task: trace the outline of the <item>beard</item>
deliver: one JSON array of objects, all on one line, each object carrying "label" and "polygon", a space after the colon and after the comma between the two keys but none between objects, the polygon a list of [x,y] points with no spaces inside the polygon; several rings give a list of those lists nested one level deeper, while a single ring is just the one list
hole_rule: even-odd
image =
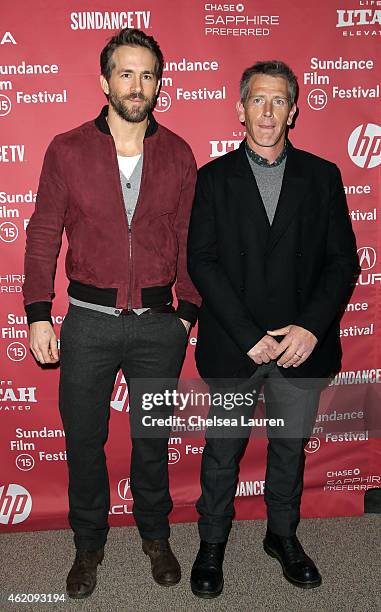
[{"label": "beard", "polygon": [[[109,101],[117,114],[126,121],[134,123],[141,123],[153,109],[156,103],[156,95],[151,98],[146,98],[143,94],[136,92],[137,93],[132,93],[126,96],[118,96],[114,93],[110,91],[109,96]],[[137,99],[137,98],[144,101],[144,105],[134,108],[129,109],[125,103],[125,101]]]}]

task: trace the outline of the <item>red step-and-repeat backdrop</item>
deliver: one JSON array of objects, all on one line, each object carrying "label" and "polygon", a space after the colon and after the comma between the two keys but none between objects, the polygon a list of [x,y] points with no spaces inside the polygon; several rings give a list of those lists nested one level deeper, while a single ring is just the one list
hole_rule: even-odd
[{"label": "red step-and-repeat backdrop", "polygon": [[[193,0],[146,0],[112,1],[34,0],[33,4],[18,0],[0,7],[0,360],[0,530],[9,531],[67,527],[67,476],[64,434],[57,407],[58,368],[44,369],[36,364],[28,349],[28,331],[22,301],[24,233],[33,210],[44,151],[53,137],[96,116],[105,100],[99,85],[99,54],[109,37],[121,27],[139,27],[158,39],[166,59],[162,90],[156,109],[156,119],[188,140],[200,165],[237,147],[245,134],[235,112],[240,74],[256,60],[280,58],[290,64],[300,80],[299,116],[290,137],[293,144],[336,162],[342,171],[353,226],[356,233],[362,272],[342,322],[343,370],[325,394],[324,405],[307,449],[307,464],[302,508],[303,516],[329,516],[361,514],[365,489],[380,486],[381,451],[374,424],[378,408],[377,385],[381,380],[380,342],[381,338],[381,240],[379,232],[381,147],[380,87],[381,53],[381,2],[358,0],[322,0],[316,3],[252,0],[222,3]],[[123,375],[118,374],[111,404],[110,434],[107,447],[111,492],[110,520],[113,525],[132,524],[129,464],[130,455],[128,393]],[[204,436],[183,439],[174,432],[169,445],[171,487],[174,503],[171,521],[195,520],[194,503],[199,493],[199,472]],[[242,462],[236,500],[237,519],[252,519],[266,516],[263,498],[266,440],[253,438]],[[63,269],[64,242],[58,268],[53,312],[57,336],[67,309],[66,280]],[[197,330],[192,331],[182,377],[197,378],[193,355]]]}]

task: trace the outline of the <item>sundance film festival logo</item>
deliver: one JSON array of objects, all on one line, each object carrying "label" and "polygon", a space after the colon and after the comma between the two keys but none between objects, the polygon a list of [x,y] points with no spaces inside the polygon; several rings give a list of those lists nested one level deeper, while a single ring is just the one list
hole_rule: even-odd
[{"label": "sundance film festival logo", "polygon": [[23,487],[17,484],[8,484],[0,487],[0,524],[11,525],[21,523],[27,519],[32,509],[32,498],[29,492]]},{"label": "sundance film festival logo", "polygon": [[[27,355],[27,350],[24,344],[16,341],[9,344],[6,352],[9,359],[14,362],[18,362],[24,360]],[[5,330],[3,328],[2,332]]]},{"label": "sundance film festival logo", "polygon": [[171,107],[172,103],[172,100],[170,95],[167,91],[161,90],[160,92],[160,96],[158,97],[155,109],[156,112],[164,112],[168,111]]},{"label": "sundance film festival logo", "polygon": [[381,128],[378,124],[369,123],[367,124],[362,124],[356,127],[351,134],[348,141],[348,153],[353,163],[362,168],[372,168],[381,164]]},{"label": "sundance film festival logo", "polygon": [[173,465],[179,462],[181,455],[178,449],[174,448],[168,448],[168,463],[169,465]]},{"label": "sundance film festival logo", "polygon": [[321,443],[319,438],[317,437],[310,437],[309,441],[305,447],[305,452],[312,454],[318,451],[320,447]]},{"label": "sundance film festival logo", "polygon": [[364,271],[372,269],[376,263],[376,252],[374,248],[370,247],[360,247],[357,251],[359,258],[360,269]]},{"label": "sundance film festival logo", "polygon": [[11,111],[12,105],[10,98],[6,95],[4,94],[0,94],[0,116],[6,116]]},{"label": "sundance film festival logo", "polygon": [[19,236],[19,232],[18,228],[16,224],[10,221],[6,221],[0,224],[0,241],[7,243],[15,242]]}]

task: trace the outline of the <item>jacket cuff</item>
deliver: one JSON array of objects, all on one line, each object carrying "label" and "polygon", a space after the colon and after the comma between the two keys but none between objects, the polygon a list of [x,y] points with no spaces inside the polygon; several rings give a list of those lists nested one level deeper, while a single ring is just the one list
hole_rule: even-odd
[{"label": "jacket cuff", "polygon": [[261,332],[258,334],[256,334],[252,336],[250,341],[245,340],[245,342],[241,341],[239,345],[243,353],[247,354],[266,334],[266,332]]},{"label": "jacket cuff", "polygon": [[51,312],[52,304],[49,302],[42,301],[40,302],[36,302],[26,305],[25,309],[27,317],[28,325],[35,322],[42,321],[49,321],[52,325]]},{"label": "jacket cuff", "polygon": [[310,321],[306,320],[302,316],[298,318],[297,319],[293,324],[301,327],[312,333],[317,339],[319,343],[324,335],[324,332],[322,327],[317,324],[311,324]]},{"label": "jacket cuff", "polygon": [[197,319],[199,307],[192,303],[185,300],[178,300],[178,304],[176,312],[178,317],[188,321],[193,325],[195,324]]}]

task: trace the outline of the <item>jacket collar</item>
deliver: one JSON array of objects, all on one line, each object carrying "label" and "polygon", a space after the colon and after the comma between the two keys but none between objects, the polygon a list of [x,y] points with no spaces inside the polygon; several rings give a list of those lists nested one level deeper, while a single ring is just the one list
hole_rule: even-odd
[{"label": "jacket collar", "polygon": [[231,153],[235,160],[230,173],[230,179],[237,204],[243,209],[245,215],[251,217],[254,222],[258,235],[259,241],[267,252],[271,251],[284,233],[305,198],[307,188],[306,169],[302,166],[298,150],[293,147],[289,141],[287,143],[288,151],[280,196],[272,225],[270,226],[260,194],[245,149],[245,141],[243,141],[237,150]]},{"label": "jacket collar", "polygon": [[[252,170],[249,161],[247,157],[246,148],[246,138],[240,144],[238,149],[232,153],[235,157],[235,164],[232,168],[232,173],[243,176],[252,176]],[[296,150],[287,138],[286,144],[286,148],[287,154],[286,167],[291,165],[293,168],[296,161],[295,154]],[[297,171],[294,167],[292,170],[296,170]],[[289,162],[291,158],[291,164]]]},{"label": "jacket collar", "polygon": [[248,144],[247,139],[245,143],[246,147],[246,152],[250,159],[257,165],[263,167],[269,168],[273,168],[279,166],[284,160],[287,156],[288,148],[287,141],[285,141],[283,149],[276,159],[270,164],[267,159],[263,157],[254,151]]},{"label": "jacket collar", "polygon": [[[106,118],[108,114],[108,105],[105,105],[98,116],[95,120],[95,124],[98,129],[103,133],[111,136],[111,134]],[[149,121],[145,134],[144,138],[150,137],[152,135],[157,131],[159,125],[151,112],[148,117]]]}]

